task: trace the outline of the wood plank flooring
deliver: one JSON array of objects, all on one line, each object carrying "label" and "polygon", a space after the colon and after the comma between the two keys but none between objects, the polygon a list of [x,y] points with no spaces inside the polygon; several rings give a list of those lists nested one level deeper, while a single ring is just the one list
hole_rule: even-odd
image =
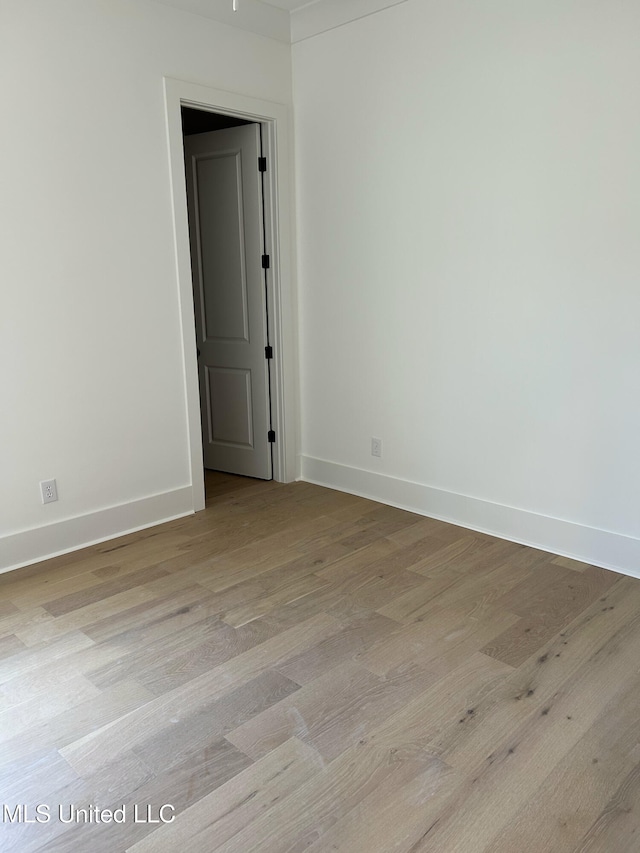
[{"label": "wood plank flooring", "polygon": [[[0,824],[1,851],[67,853],[326,853],[639,853],[640,845],[640,581],[313,485],[265,483],[226,475],[207,476],[207,508],[203,513],[0,576],[0,791],[5,818]],[[67,822],[75,806],[93,819]],[[124,823],[108,822],[104,809],[117,810]],[[165,803],[171,823],[153,823]]]}]

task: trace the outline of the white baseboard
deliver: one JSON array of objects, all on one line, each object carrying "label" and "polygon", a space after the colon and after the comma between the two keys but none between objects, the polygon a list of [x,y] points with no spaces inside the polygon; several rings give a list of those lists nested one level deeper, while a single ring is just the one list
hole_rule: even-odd
[{"label": "white baseboard", "polygon": [[193,489],[189,486],[61,521],[48,525],[0,537],[0,573],[8,571],[155,525],[193,513]]},{"label": "white baseboard", "polygon": [[640,578],[640,539],[555,518],[435,488],[429,486],[306,456],[300,456],[300,479],[367,498],[539,549],[635,577]]}]

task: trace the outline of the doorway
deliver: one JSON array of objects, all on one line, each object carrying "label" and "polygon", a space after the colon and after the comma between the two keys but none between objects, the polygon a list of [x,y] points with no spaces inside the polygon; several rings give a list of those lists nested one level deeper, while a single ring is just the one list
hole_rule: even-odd
[{"label": "doorway", "polygon": [[272,447],[276,437],[272,422],[270,365],[273,354],[270,333],[268,305],[270,254],[266,236],[263,182],[267,167],[262,145],[262,128],[258,122],[183,106],[181,111],[184,146],[200,400],[204,469],[268,480],[273,477]]},{"label": "doorway", "polygon": [[294,289],[295,248],[293,136],[290,108],[286,105],[165,76],[164,85],[178,304],[183,354],[187,448],[193,510],[199,511],[205,508],[205,499],[201,418],[187,206],[181,110],[183,106],[260,124],[267,165],[264,186],[266,237],[271,250],[269,275],[271,285],[267,295],[273,352],[271,363],[271,395],[273,426],[276,436],[272,449],[273,461],[273,479],[278,482],[293,482],[298,475],[297,438],[299,429],[296,313]]}]

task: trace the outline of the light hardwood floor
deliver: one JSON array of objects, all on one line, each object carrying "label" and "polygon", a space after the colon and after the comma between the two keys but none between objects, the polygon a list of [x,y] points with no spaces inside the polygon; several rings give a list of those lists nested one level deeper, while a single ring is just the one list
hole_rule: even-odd
[{"label": "light hardwood floor", "polygon": [[[0,850],[9,851],[172,853],[326,853],[638,853],[640,843],[640,581],[309,484],[279,485],[220,475],[209,477],[206,512],[0,577],[0,790],[3,805],[25,805],[32,820],[37,804],[51,807],[48,823],[0,823]],[[126,823],[61,823],[71,807],[125,808]],[[133,822],[134,804],[141,818],[170,803],[178,816],[170,825]]]}]

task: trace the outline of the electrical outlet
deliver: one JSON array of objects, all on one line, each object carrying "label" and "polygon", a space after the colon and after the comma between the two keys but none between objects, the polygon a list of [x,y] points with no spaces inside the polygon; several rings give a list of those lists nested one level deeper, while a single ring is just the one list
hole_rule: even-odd
[{"label": "electrical outlet", "polygon": [[382,458],[382,439],[376,438],[371,438],[371,455],[375,457]]},{"label": "electrical outlet", "polygon": [[40,481],[41,496],[43,504],[54,502],[58,500],[57,485],[55,479]]}]

